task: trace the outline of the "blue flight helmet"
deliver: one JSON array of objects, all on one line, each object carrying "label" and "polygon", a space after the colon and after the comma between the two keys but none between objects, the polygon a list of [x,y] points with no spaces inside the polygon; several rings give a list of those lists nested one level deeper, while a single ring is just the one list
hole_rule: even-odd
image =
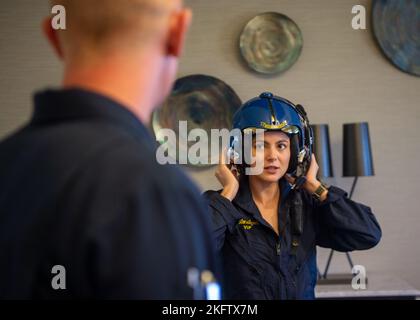
[{"label": "blue flight helmet", "polygon": [[[290,138],[291,157],[287,172],[298,177],[305,175],[310,163],[313,140],[313,133],[311,128],[304,108],[300,105],[295,105],[291,102],[283,98],[276,96],[269,92],[264,92],[258,97],[252,99],[245,103],[235,114],[233,118],[233,129],[239,129],[243,133],[248,130],[261,129],[268,131],[281,131],[287,134]],[[231,144],[232,149],[235,142],[239,138],[234,138]]]}]

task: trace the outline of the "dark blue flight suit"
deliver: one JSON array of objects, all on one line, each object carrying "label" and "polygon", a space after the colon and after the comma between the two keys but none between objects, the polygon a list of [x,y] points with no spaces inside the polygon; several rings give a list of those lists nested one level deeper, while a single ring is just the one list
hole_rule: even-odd
[{"label": "dark blue flight suit", "polygon": [[290,191],[290,185],[283,179],[279,182],[281,187],[281,204],[279,210],[279,236],[263,218],[252,198],[247,179],[241,181],[238,193],[232,202],[220,195],[220,191],[207,191],[204,195],[210,207],[213,223],[213,231],[218,251],[222,256],[224,271],[224,298],[231,299],[313,299],[317,278],[316,255],[316,245],[341,251],[363,250],[375,246],[381,238],[381,230],[370,208],[348,199],[346,193],[337,187],[331,186],[326,200],[320,204],[304,191],[300,191],[304,201],[304,219],[303,232],[299,239],[300,244],[295,252],[291,248],[292,237],[290,213],[290,202],[287,197]]},{"label": "dark blue flight suit", "polygon": [[[98,94],[77,89],[47,91],[36,95],[34,116],[28,124],[0,143],[0,299],[56,298],[141,299],[193,299],[193,291],[187,283],[187,273],[190,268],[215,272],[214,248],[211,238],[210,221],[199,191],[179,169],[157,164],[155,151],[156,143],[146,128],[129,110],[112,100]],[[53,278],[52,269],[56,264],[65,267],[66,290],[53,290],[51,283]]]}]

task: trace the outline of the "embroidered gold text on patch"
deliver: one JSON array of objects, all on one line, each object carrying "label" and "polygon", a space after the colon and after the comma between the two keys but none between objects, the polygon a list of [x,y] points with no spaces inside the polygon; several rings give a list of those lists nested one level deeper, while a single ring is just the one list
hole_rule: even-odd
[{"label": "embroidered gold text on patch", "polygon": [[[279,121],[272,121],[275,123],[267,123],[263,121],[261,122],[261,126],[265,129],[281,129],[287,126],[288,124],[289,123],[285,120],[281,123],[277,122]],[[274,118],[272,119],[274,120]]]},{"label": "embroidered gold text on patch", "polygon": [[244,230],[248,230],[253,229],[251,228],[255,225],[256,225],[260,224],[256,221],[249,219],[241,219],[238,224],[243,226]]}]

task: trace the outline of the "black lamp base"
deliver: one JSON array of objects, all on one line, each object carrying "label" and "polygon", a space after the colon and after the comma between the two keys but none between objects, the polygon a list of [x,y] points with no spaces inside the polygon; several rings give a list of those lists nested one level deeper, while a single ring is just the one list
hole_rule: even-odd
[{"label": "black lamp base", "polygon": [[[354,276],[353,274],[349,273],[338,273],[336,274],[331,274],[326,278],[322,278],[324,277],[319,278],[317,282],[318,285],[352,285],[352,280]],[[366,284],[368,283],[368,279],[366,277]]]}]

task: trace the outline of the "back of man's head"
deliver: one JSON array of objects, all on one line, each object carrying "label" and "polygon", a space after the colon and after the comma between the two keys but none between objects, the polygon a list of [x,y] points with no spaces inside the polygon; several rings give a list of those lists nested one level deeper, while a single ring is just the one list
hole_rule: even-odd
[{"label": "back of man's head", "polygon": [[77,49],[81,54],[80,50],[89,50],[95,52],[106,49],[118,47],[123,50],[126,46],[144,46],[153,41],[163,41],[167,31],[171,12],[180,8],[181,0],[50,0],[51,5],[62,5],[66,10],[66,30],[59,32],[60,41],[63,47],[64,53],[72,54]]},{"label": "back of man's head", "polygon": [[66,15],[66,30],[55,30],[52,25],[52,16],[44,20],[44,31],[56,52],[65,62],[64,86],[88,88],[115,98],[126,105],[144,121],[148,121],[153,108],[164,99],[169,92],[176,74],[178,59],[182,50],[186,33],[191,20],[191,11],[182,7],[182,0],[51,0],[49,4],[64,6]]}]

